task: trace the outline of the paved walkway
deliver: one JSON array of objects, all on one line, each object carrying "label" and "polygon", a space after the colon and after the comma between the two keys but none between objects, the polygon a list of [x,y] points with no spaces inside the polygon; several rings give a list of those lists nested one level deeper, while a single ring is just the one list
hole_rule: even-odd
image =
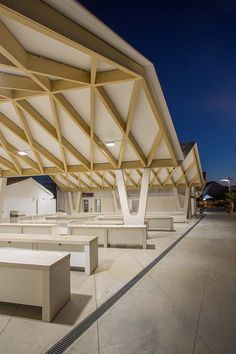
[{"label": "paved walkway", "polygon": [[163,354],[236,354],[236,216],[228,215],[224,213],[211,213],[206,216],[195,228],[142,279],[72,345],[66,352],[72,354]]},{"label": "paved walkway", "polygon": [[92,313],[102,304],[120,289],[135,276],[143,270],[146,265],[150,263],[174,242],[196,222],[196,218],[186,224],[182,223],[175,224],[176,232],[149,232],[148,249],[114,248],[99,248],[99,266],[94,274],[88,276],[83,272],[71,271],[71,300],[63,308],[54,319],[52,323],[41,322],[41,308],[39,307],[4,303],[0,302],[0,354],[41,354],[46,352],[52,345],[69,332],[85,318]]}]

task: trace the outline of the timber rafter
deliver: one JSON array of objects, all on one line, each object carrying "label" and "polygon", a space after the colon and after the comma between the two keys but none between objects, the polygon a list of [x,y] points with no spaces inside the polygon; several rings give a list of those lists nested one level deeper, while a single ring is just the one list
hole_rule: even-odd
[{"label": "timber rafter", "polygon": [[[0,157],[1,177],[41,175],[50,175],[60,188],[70,191],[92,189],[111,189],[116,188],[114,169],[124,169],[128,188],[139,188],[143,169],[150,166],[154,176],[150,183],[150,188],[166,188],[171,185],[176,187],[186,184],[197,185],[201,174],[196,155],[193,163],[183,169],[181,165],[181,176],[176,180],[173,167],[179,164],[172,141],[160,110],[157,106],[151,90],[147,83],[144,68],[126,55],[95,36],[44,3],[34,0],[21,2],[14,0],[0,3],[0,33],[0,147],[4,152]],[[69,64],[70,60],[62,59],[64,55],[58,56],[35,53],[18,38],[17,32],[7,25],[9,19],[19,25],[57,42],[78,52],[78,57],[82,56],[87,57],[87,63]],[[135,115],[142,95],[146,98],[148,107],[153,116],[153,138],[147,148],[134,127],[135,123]],[[108,114],[120,137],[120,144],[116,151],[108,146],[103,136],[104,127],[98,129],[98,115],[97,110],[98,102]],[[109,87],[116,87],[122,85],[131,85],[129,102],[127,106],[127,113],[123,116],[118,103],[109,92]],[[79,106],[84,103],[76,102],[71,97],[74,92],[85,92],[89,92],[88,114]],[[76,127],[74,133],[79,135],[77,141],[71,138],[64,128],[66,119]],[[28,156],[19,156],[20,144],[29,152]],[[196,174],[188,181],[188,175],[196,165]],[[158,157],[163,145],[166,150],[166,157]],[[164,169],[167,174],[164,180],[159,176]],[[41,105],[36,102],[47,102],[47,109]],[[10,107],[9,114],[5,113],[6,104]],[[64,26],[59,27],[55,24],[63,22]],[[144,112],[142,119],[147,119]],[[89,146],[86,151],[84,145]]]}]

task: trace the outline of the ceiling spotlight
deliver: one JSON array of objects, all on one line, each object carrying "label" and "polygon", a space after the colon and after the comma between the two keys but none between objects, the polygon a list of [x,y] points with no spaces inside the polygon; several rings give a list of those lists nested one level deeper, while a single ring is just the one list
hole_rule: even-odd
[{"label": "ceiling spotlight", "polygon": [[115,142],[111,141],[110,142],[106,142],[105,145],[108,147],[114,147],[115,146]]},{"label": "ceiling spotlight", "polygon": [[23,156],[27,156],[27,152],[25,151],[18,151],[18,153],[17,151],[18,155]]}]

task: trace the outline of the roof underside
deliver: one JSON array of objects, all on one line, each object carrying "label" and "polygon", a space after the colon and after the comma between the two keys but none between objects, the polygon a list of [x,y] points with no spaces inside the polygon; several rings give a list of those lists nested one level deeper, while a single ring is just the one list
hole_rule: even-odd
[{"label": "roof underside", "polygon": [[[159,106],[143,68],[120,52],[57,12],[40,0],[22,1],[0,1],[0,171],[2,177],[37,175],[51,175],[59,186],[64,184],[69,191],[83,186],[79,183],[80,175],[90,180],[82,185],[103,188],[107,179],[109,187],[113,186],[111,171],[118,168],[126,170],[132,182],[131,171],[137,169],[136,174],[140,176],[142,168],[151,167],[154,174],[158,169],[172,174],[173,167],[180,165],[181,155],[178,150],[179,143],[173,136],[174,127],[164,116],[163,109]],[[114,147],[107,147],[106,142],[115,142]],[[54,29],[56,23],[60,23],[60,32]],[[18,151],[25,151],[27,156],[19,156]],[[111,60],[110,53],[117,57],[117,61]],[[41,23],[46,20],[51,23]],[[101,52],[109,53],[105,56]],[[62,36],[61,29],[65,32]]]}]

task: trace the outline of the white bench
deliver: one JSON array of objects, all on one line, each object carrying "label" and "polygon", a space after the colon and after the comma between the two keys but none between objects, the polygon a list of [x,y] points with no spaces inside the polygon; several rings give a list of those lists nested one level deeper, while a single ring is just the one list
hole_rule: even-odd
[{"label": "white bench", "polygon": [[94,220],[95,218],[95,216],[91,215],[86,215],[86,212],[85,215],[83,214],[79,216],[67,215],[57,216],[53,216],[45,217],[46,221],[49,221],[54,223],[65,222],[70,223],[68,222],[84,223],[85,221]]},{"label": "white bench", "polygon": [[103,215],[97,216],[96,220],[101,221],[103,221],[105,223],[107,221],[114,221],[112,220],[116,221],[114,220],[119,221],[123,221],[123,217],[122,215],[118,215],[114,214],[115,215]]},{"label": "white bench", "polygon": [[91,236],[82,236],[78,237],[66,236],[57,236],[59,237],[48,235],[20,235],[22,234],[14,235],[7,234],[9,235],[0,234],[0,247],[7,247],[28,249],[37,250],[45,250],[52,251],[69,252],[71,255],[71,260],[70,258],[72,268],[84,268],[86,274],[90,275],[98,266],[98,242],[97,237]]},{"label": "white bench", "polygon": [[[147,223],[148,227],[148,230],[159,230],[174,231],[173,217],[168,215],[162,215],[164,216],[152,214],[154,215],[147,215],[145,219]],[[97,219],[93,221],[89,222],[91,221],[86,222],[86,224],[103,224],[101,223],[108,224],[123,224],[123,218],[122,216],[114,215],[103,215],[98,217],[97,218]]]},{"label": "white bench", "polygon": [[153,230],[159,230],[170,231],[174,231],[174,226],[173,217],[171,216],[156,216],[152,215],[154,216],[148,216],[147,219],[148,230],[152,231]]},{"label": "white bench", "polygon": [[66,253],[44,252],[37,252],[25,250],[0,249],[0,301],[27,305],[38,306],[42,306],[42,320],[50,322],[70,298],[70,255]]},{"label": "white bench", "polygon": [[11,223],[0,223],[0,233],[21,234],[47,234],[58,235],[59,233],[59,225],[55,224],[37,223],[38,224],[24,223],[15,223],[17,224]]},{"label": "white bench", "polygon": [[109,245],[124,245],[128,246],[139,245],[146,249],[147,243],[147,230],[146,225],[105,225],[107,224],[101,225],[79,225],[74,224],[72,225],[68,225],[68,232],[72,235],[94,235],[98,237],[98,244],[103,245],[105,248]]},{"label": "white bench", "polygon": [[173,217],[173,219],[174,223],[178,223],[187,222],[187,219],[186,212],[182,211],[167,211],[165,212],[148,212],[146,218],[147,216],[147,218],[151,216],[152,217],[154,216],[161,217],[165,216],[164,217],[168,216]]},{"label": "white bench", "polygon": [[103,224],[110,225],[122,225],[124,224],[123,220],[110,220],[112,219],[104,221],[102,220],[97,220],[87,221],[83,224],[88,225],[105,225]]}]

